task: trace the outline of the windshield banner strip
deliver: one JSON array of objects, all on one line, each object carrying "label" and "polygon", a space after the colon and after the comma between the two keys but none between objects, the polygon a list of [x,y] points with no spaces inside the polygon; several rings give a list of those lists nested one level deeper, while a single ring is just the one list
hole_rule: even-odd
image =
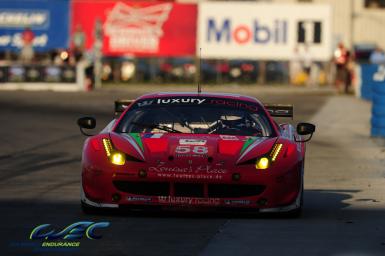
[{"label": "windshield banner strip", "polygon": [[252,102],[229,99],[210,97],[195,97],[181,96],[179,97],[166,97],[150,99],[146,99],[137,101],[133,107],[134,108],[161,105],[211,105],[228,107],[242,109],[246,109],[254,112],[258,111],[258,105]]}]

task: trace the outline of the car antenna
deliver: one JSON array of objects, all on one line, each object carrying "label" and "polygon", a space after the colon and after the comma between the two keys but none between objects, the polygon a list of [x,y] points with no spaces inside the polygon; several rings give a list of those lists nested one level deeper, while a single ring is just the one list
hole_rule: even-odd
[{"label": "car antenna", "polygon": [[200,64],[202,64],[201,53],[201,48],[199,48],[199,66],[198,81],[198,93],[201,93],[201,69],[202,65]]}]

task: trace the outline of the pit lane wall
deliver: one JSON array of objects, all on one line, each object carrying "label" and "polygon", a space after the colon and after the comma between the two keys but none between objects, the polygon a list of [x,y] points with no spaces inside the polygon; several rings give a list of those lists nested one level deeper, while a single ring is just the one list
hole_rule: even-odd
[{"label": "pit lane wall", "polygon": [[356,95],[361,98],[367,100],[372,101],[371,122],[371,137],[385,137],[385,64],[380,65],[372,64],[360,64],[357,69],[357,75],[358,79],[356,89]]},{"label": "pit lane wall", "polygon": [[[68,49],[70,37],[70,0],[57,0],[53,1],[31,0],[0,0],[0,51],[14,54],[20,56],[23,46],[23,42],[22,35],[26,28],[30,28],[34,35],[32,42],[33,52],[42,54],[61,49]],[[80,64],[76,66],[64,64],[65,65],[43,64],[32,62],[27,64],[20,61],[6,61],[0,60],[0,89],[15,90],[15,89],[34,90],[78,91],[79,90],[86,90],[85,83],[84,65]]]},{"label": "pit lane wall", "polygon": [[0,90],[41,90],[64,91],[86,91],[90,90],[92,86],[91,81],[86,75],[86,71],[88,64],[80,62],[76,66],[62,65],[24,65],[19,64],[9,65],[0,65]]}]

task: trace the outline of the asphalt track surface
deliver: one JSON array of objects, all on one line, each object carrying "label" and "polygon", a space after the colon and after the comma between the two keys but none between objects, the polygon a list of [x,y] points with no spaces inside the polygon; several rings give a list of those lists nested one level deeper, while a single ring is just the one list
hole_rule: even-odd
[{"label": "asphalt track surface", "polygon": [[[311,185],[305,185],[305,205],[303,217],[296,219],[285,219],[266,216],[232,213],[165,212],[143,212],[96,215],[84,215],[80,209],[79,202],[81,149],[84,139],[75,123],[77,118],[82,115],[92,114],[96,117],[99,130],[113,117],[113,100],[117,98],[132,98],[139,95],[143,91],[133,89],[128,91],[102,91],[86,93],[24,92],[0,92],[0,130],[2,135],[0,153],[0,255],[211,255],[376,255],[385,255],[385,210],[377,205],[375,210],[369,205],[348,211],[349,203],[345,203],[359,190],[344,190],[349,179],[349,174],[331,184],[325,178],[323,173],[315,172],[316,166],[322,164],[317,154],[321,154],[322,160],[342,167],[348,162],[340,162],[334,159],[327,142],[318,140],[316,135],[313,141],[314,145],[309,148],[305,171],[310,173]],[[40,224],[49,223],[60,229],[72,223],[85,220],[92,221],[109,221],[111,226],[101,231],[103,238],[99,240],[82,239],[80,247],[74,251],[40,251],[39,247],[33,247],[28,237],[33,228]],[[295,105],[295,119],[291,122],[311,120],[330,98],[335,96],[327,91],[310,91],[306,93],[288,92],[260,92],[252,88],[242,89],[242,93],[257,96],[262,102],[291,103]],[[362,198],[361,202],[367,200],[375,200],[370,198]]]}]

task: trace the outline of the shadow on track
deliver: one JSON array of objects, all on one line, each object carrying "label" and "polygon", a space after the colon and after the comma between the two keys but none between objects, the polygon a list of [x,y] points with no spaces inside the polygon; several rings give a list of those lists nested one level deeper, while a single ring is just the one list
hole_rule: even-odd
[{"label": "shadow on track", "polygon": [[[298,219],[279,219],[265,215],[247,214],[236,212],[206,212],[142,211],[135,212],[129,211],[107,212],[97,215],[86,215],[82,213],[78,202],[61,202],[59,197],[57,202],[45,202],[41,200],[33,201],[0,201],[1,208],[0,215],[3,222],[0,241],[5,242],[6,255],[27,255],[29,250],[10,247],[9,244],[16,241],[27,241],[30,233],[34,227],[41,224],[48,223],[53,225],[59,229],[77,221],[108,221],[112,224],[103,232],[102,244],[96,241],[92,241],[85,238],[81,239],[82,245],[80,251],[71,253],[73,255],[197,255],[217,233],[224,229],[229,222],[250,224],[267,229],[271,226],[282,226],[282,230],[288,227],[297,227],[301,230],[306,227],[300,237],[306,237],[306,233],[312,234],[318,228],[324,228],[329,225],[348,225],[358,230],[351,232],[359,232],[359,224],[366,223],[366,227],[375,229],[377,224],[384,222],[385,209],[374,210],[366,209],[349,209],[346,201],[352,199],[352,194],[359,192],[354,190],[345,191],[333,190],[305,190],[305,205],[303,217]],[[296,238],[285,233],[290,240]]]}]

